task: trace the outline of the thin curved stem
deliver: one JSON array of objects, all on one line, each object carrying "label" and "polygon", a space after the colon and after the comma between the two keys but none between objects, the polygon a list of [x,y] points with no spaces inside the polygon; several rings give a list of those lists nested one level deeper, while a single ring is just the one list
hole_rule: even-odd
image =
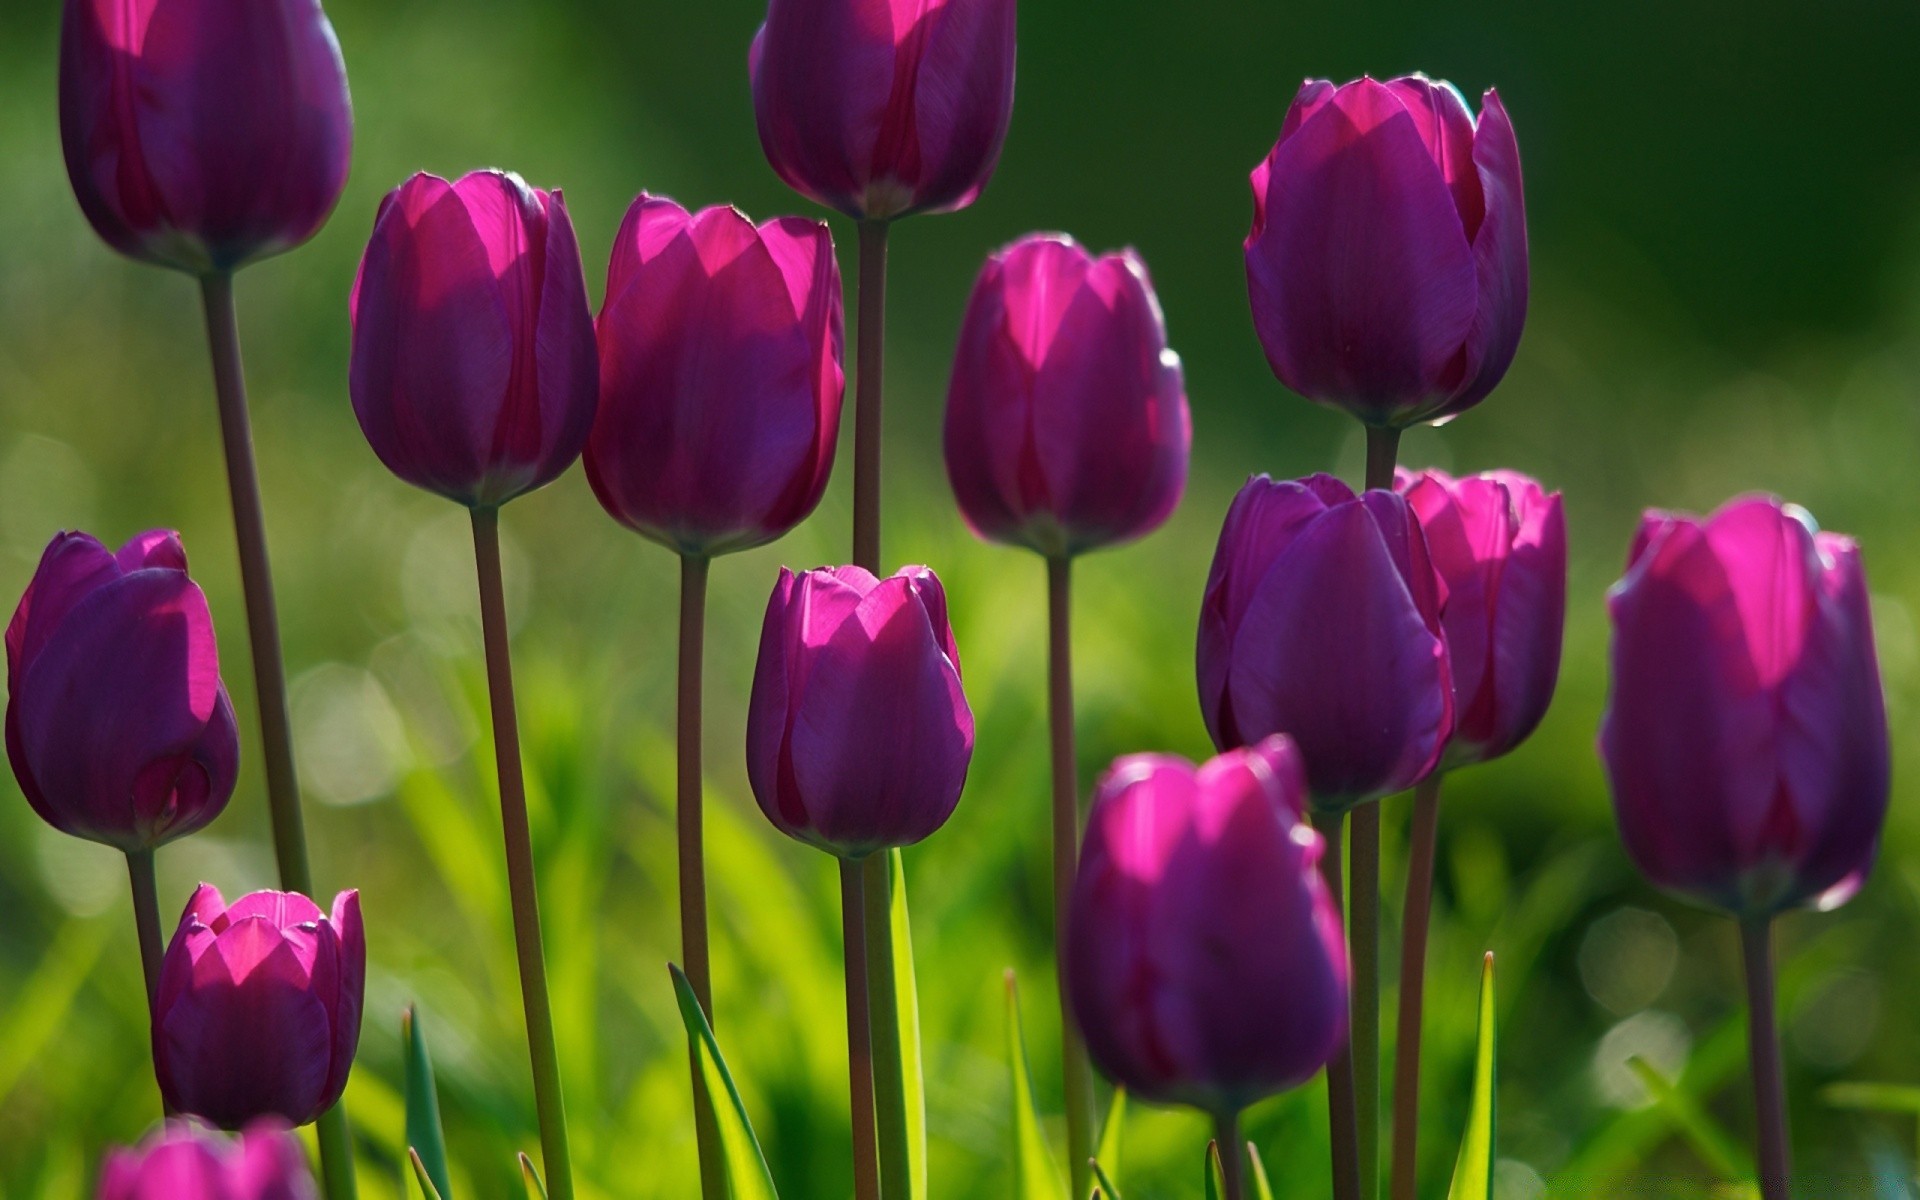
[{"label": "thin curved stem", "polygon": [[[701,556],[682,556],[678,666],[676,823],[681,934],[686,975],[711,1029],[714,1025],[704,862],[702,732],[703,651],[707,587],[710,560]],[[690,1053],[697,1150],[704,1200],[727,1200],[728,1190],[713,1104],[697,1059]]]},{"label": "thin curved stem", "polygon": [[[153,850],[126,852],[135,919],[150,1017],[154,1011],[164,950],[164,944],[161,932]],[[170,1117],[174,1114],[163,1098],[163,1114]]]},{"label": "thin curved stem", "polygon": [[1051,741],[1053,874],[1056,963],[1062,1024],[1063,1074],[1072,1197],[1088,1196],[1092,1181],[1090,1162],[1095,1152],[1094,1082],[1087,1052],[1065,994],[1065,939],[1076,870],[1081,821],[1076,765],[1071,636],[1071,559],[1064,556],[1047,558],[1049,609],[1049,714]]},{"label": "thin curved stem", "polygon": [[879,1182],[871,1030],[869,1006],[870,989],[867,971],[869,935],[866,928],[863,865],[858,861],[841,859],[840,867],[849,1057],[849,1091],[856,1200],[879,1200]]},{"label": "thin curved stem", "polygon": [[1791,1176],[1789,1127],[1783,1066],[1777,1028],[1772,919],[1760,918],[1740,923],[1749,1011],[1749,1052],[1757,1115],[1759,1180],[1764,1200],[1788,1200]]},{"label": "thin curved stem", "polygon": [[546,972],[512,676],[496,508],[475,508],[472,519],[511,908],[546,1181],[552,1200],[572,1200],[574,1190],[563,1100]]},{"label": "thin curved stem", "polygon": [[1443,773],[1436,772],[1416,786],[1405,899],[1393,1100],[1391,1197],[1395,1200],[1417,1200],[1418,1113],[1424,998],[1424,978],[1429,932]]},{"label": "thin curved stem", "polygon": [[[1350,1038],[1327,1067],[1332,1171],[1335,1200],[1358,1200],[1360,1193],[1359,1152],[1352,1043]],[[1326,843],[1322,866],[1323,874],[1336,907],[1344,910],[1342,860],[1346,815],[1338,813],[1314,813],[1312,821]]]}]

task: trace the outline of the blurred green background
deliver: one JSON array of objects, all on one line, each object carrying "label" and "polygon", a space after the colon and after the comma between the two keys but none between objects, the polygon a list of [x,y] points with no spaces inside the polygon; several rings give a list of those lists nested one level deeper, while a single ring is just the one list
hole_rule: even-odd
[{"label": "blurred green background", "polygon": [[[978,755],[964,804],[944,832],[909,854],[929,1067],[935,1195],[950,1200],[1011,1194],[1001,971],[1018,969],[1042,1107],[1059,1108],[1047,893],[1041,565],[1027,554],[976,544],[952,510],[936,447],[947,360],[970,279],[985,251],[1037,227],[1143,251],[1188,370],[1197,441],[1188,498],[1162,533],[1081,564],[1077,640],[1083,782],[1123,751],[1208,749],[1192,693],[1192,628],[1219,518],[1246,473],[1359,472],[1355,426],[1285,393],[1268,374],[1247,316],[1239,246],[1251,212],[1246,182],[1302,76],[1424,71],[1502,93],[1517,123],[1527,175],[1535,299],[1525,341],[1505,386],[1455,426],[1408,436],[1404,459],[1467,470],[1510,465],[1565,489],[1575,547],[1565,673],[1555,711],[1519,753],[1449,781],[1434,952],[1424,1195],[1442,1196],[1464,1105],[1479,952],[1501,954],[1502,1197],[1708,1196],[1723,1173],[1625,1066],[1642,1054],[1735,1139],[1749,1132],[1732,929],[1650,893],[1622,857],[1591,745],[1605,690],[1603,598],[1643,505],[1709,507],[1745,488],[1781,491],[1866,544],[1898,756],[1911,759],[1920,691],[1920,549],[1911,532],[1920,504],[1920,135],[1907,82],[1920,9],[1899,0],[1667,4],[1158,2],[1033,0],[1022,7],[1017,113],[997,179],[974,210],[898,227],[892,291],[887,558],[934,563],[948,582],[978,721]],[[398,1194],[398,1011],[417,998],[436,1050],[460,1196],[507,1196],[514,1150],[536,1147],[506,919],[465,514],[389,478],[363,444],[346,399],[346,292],[379,196],[409,172],[502,165],[566,191],[594,277],[625,205],[640,188],[754,213],[812,212],[765,167],[755,136],[744,65],[755,0],[331,0],[360,121],[354,178],[336,219],[311,246],[245,273],[241,299],[317,879],[363,890],[373,960],[360,1062],[349,1096],[362,1141],[363,1195]],[[603,517],[577,472],[507,510],[511,597],[564,1071],[588,1196],[687,1197],[695,1192],[682,1040],[664,965],[675,953],[670,807],[674,560]],[[54,0],[11,0],[0,22],[0,593],[10,604],[54,530],[81,526],[113,542],[151,525],[182,529],[221,626],[228,681],[252,739],[250,675],[198,304],[188,280],[118,260],[91,236],[69,195],[57,145]],[[845,469],[816,516],[786,541],[716,566],[707,685],[718,1028],[789,1200],[849,1194],[836,897],[831,862],[772,833],[752,806],[740,761],[758,617],[776,566],[844,559],[849,518]],[[104,1145],[138,1137],[157,1109],[122,866],[113,854],[43,829],[7,783],[0,803],[0,1192],[21,1197],[80,1195]],[[1920,824],[1902,771],[1881,871],[1850,908],[1786,921],[1785,1035],[1806,1196],[1860,1196],[1876,1153],[1911,1159],[1911,1120],[1836,1110],[1821,1089],[1840,1079],[1919,1083]],[[211,831],[160,853],[165,909],[204,877],[233,893],[274,882],[253,741],[237,798]],[[1326,1196],[1324,1096],[1317,1085],[1258,1108],[1249,1125],[1286,1197]],[[1197,1195],[1201,1124],[1135,1106],[1121,1181],[1131,1197]],[[1388,806],[1390,914],[1396,911],[1403,799]]]}]

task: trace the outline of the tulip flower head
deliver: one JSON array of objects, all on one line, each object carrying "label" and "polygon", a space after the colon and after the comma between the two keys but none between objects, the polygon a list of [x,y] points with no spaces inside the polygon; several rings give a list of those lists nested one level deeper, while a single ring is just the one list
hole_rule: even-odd
[{"label": "tulip flower head", "polygon": [[202,883],[191,899],[163,959],[153,1019],[154,1061],[161,1092],[172,1110],[197,1116],[232,1130],[263,1117],[278,1117],[298,1126],[314,1121],[340,1098],[351,1068],[359,1037],[367,955],[357,891],[338,894],[328,915],[299,893],[254,891],[228,906],[216,888]]},{"label": "tulip flower head", "polygon": [[1284,732],[1296,742],[1306,766],[1312,805],[1334,813],[1409,788],[1433,770],[1454,727],[1454,706],[1446,643],[1440,621],[1445,586],[1435,575],[1420,527],[1404,499],[1383,489],[1357,495],[1331,476],[1319,475],[1296,481],[1251,478],[1229,509],[1207,584],[1199,628],[1197,663],[1203,714],[1217,747],[1227,751]]},{"label": "tulip flower head", "polygon": [[355,413],[376,456],[402,480],[471,507],[495,507],[558,478],[580,454],[591,427],[598,393],[598,358],[583,271],[573,228],[561,194],[530,188],[514,174],[481,170],[452,183],[428,174],[417,174],[383,200],[353,288],[350,387]]},{"label": "tulip flower head", "polygon": [[303,244],[323,225],[345,187],[351,151],[352,117],[345,72],[336,38],[318,0],[65,0],[62,26],[59,83],[60,125],[70,182],[85,216],[105,242],[130,257],[200,275],[223,273]]},{"label": "tulip flower head", "polygon": [[1520,340],[1528,300],[1528,251],[1519,153],[1513,130],[1497,92],[1487,91],[1477,120],[1453,86],[1415,75],[1380,83],[1368,77],[1338,86],[1319,79],[1305,82],[1284,119],[1279,141],[1252,174],[1255,214],[1244,252],[1254,323],[1274,372],[1286,386],[1320,403],[1348,411],[1369,425],[1399,427],[1453,417],[1481,401],[1507,372]]},{"label": "tulip flower head", "polygon": [[1805,904],[1829,909],[1853,896],[1871,869],[1889,798],[1889,735],[1860,552],[1852,539],[1816,531],[1807,513],[1770,496],[1736,498],[1707,519],[1650,510],[1643,519],[1625,575],[1610,593],[1612,688],[1599,740],[1626,849],[1644,874],[1658,887],[1741,918],[1762,918]]},{"label": "tulip flower head", "polygon": [[975,724],[961,685],[959,661],[940,580],[926,567],[909,567],[883,580],[852,566],[795,573],[783,569],[769,603],[753,684],[747,727],[748,778],[762,811],[781,832],[847,859],[920,841],[941,828],[957,806],[971,757]]},{"label": "tulip flower head", "polygon": [[1547,493],[1537,482],[1516,472],[1498,471],[1456,479],[1439,470],[1401,471],[1395,484],[1420,522],[1432,562],[1448,594],[1443,621],[1454,688],[1456,724],[1444,763],[1452,768],[1496,758],[1515,748],[1533,732],[1549,707],[1557,679],[1564,627],[1567,560],[1565,520],[1560,492]]},{"label": "tulip flower head", "polygon": [[281,1121],[269,1118],[250,1123],[238,1139],[230,1138],[189,1120],[169,1120],[137,1147],[111,1150],[104,1163],[95,1200],[318,1200],[313,1178],[300,1142]]},{"label": "tulip flower head", "polygon": [[1164,523],[1185,486],[1192,428],[1179,358],[1169,349],[1163,316],[1144,264],[1131,250],[1094,257],[1065,235],[1030,235],[990,257],[977,280],[962,328],[945,417],[945,456],[949,477],[965,518],[978,535],[1058,558],[1145,535]]},{"label": "tulip flower head", "polygon": [[220,676],[216,638],[206,597],[188,575],[185,552],[176,533],[156,531],[139,535],[115,553],[84,533],[62,533],[51,541],[5,632],[9,689],[5,725],[8,756],[23,793],[34,811],[57,830],[131,852],[144,851],[202,828],[220,814],[234,791],[240,750],[234,713]]},{"label": "tulip flower head", "polygon": [[919,212],[951,211],[971,205],[991,177],[1007,130],[1013,104],[1016,0],[769,0],[766,20],[753,40],[750,61],[754,104],[762,147],[778,175],[799,193],[858,220],[885,220]]},{"label": "tulip flower head", "polygon": [[736,209],[717,206],[692,215],[671,201],[642,195],[630,209],[616,240],[598,327],[601,399],[585,457],[588,480],[610,516],[680,553],[703,557],[746,549],[777,539],[805,518],[818,503],[831,472],[844,390],[841,282],[830,236],[824,224],[792,217],[755,225]]},{"label": "tulip flower head", "polygon": [[1095,1062],[1114,1080],[1147,1100],[1181,1103],[1223,1116],[1304,1082],[1327,1063],[1346,1039],[1349,970],[1340,918],[1318,867],[1325,844],[1304,819],[1305,780],[1299,754],[1288,738],[1277,736],[1197,766],[1179,757],[1145,754],[1119,759],[1097,786],[1070,909],[1064,965],[1069,1002]]}]

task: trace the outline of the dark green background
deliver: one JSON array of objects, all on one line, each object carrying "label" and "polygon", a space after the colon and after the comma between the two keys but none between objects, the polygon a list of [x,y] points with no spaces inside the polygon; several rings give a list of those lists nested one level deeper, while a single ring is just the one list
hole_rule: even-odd
[{"label": "dark green background", "polygon": [[[985,251],[1037,227],[1146,255],[1187,368],[1197,436],[1189,497],[1165,531],[1083,563],[1078,613],[1083,780],[1123,751],[1207,749],[1192,693],[1192,628],[1218,518],[1246,473],[1358,472],[1356,428],[1289,395],[1270,378],[1247,317],[1239,246],[1251,211],[1246,182],[1302,77],[1427,70],[1477,92],[1497,83],[1517,125],[1527,177],[1535,296],[1526,338],[1505,386],[1456,425],[1407,438],[1408,462],[1525,469],[1567,493],[1574,557],[1565,678],[1556,709],[1528,747],[1450,782],[1436,939],[1425,1195],[1442,1196],[1462,1115],[1478,954],[1501,952],[1503,1197],[1708,1196],[1716,1174],[1669,1116],[1616,1087],[1627,1054],[1653,1057],[1738,1141],[1748,1136],[1731,929],[1649,893],[1621,856],[1591,744],[1605,690],[1603,599],[1642,506],[1710,507],[1741,489],[1779,490],[1866,544],[1899,762],[1911,754],[1920,665],[1915,396],[1920,393],[1920,150],[1910,81],[1920,10],[1907,3],[1289,4],[1052,1],[1022,7],[1018,106],[998,177],[973,211],[903,223],[894,237],[887,557],[932,562],[949,582],[980,738],[969,794],[946,831],[911,853],[939,1199],[1007,1196],[1008,1115],[1000,971],[1018,967],[1041,1104],[1058,1108],[1047,926],[1039,563],[972,540],[952,511],[936,450],[946,362],[969,281]],[[363,1129],[363,1195],[396,1194],[399,1006],[418,997],[439,1059],[461,1195],[507,1195],[513,1150],[535,1146],[502,897],[467,544],[459,511],[388,478],[362,443],[345,397],[346,291],[378,197],[411,170],[503,165],[568,193],[597,297],[608,240],[636,190],[767,214],[813,211],[765,167],[754,133],[744,56],[760,12],[749,0],[336,0],[360,126],[354,176],[338,216],[309,248],[246,272],[240,288],[304,773],[309,811],[321,881],[363,888],[374,964],[353,1110]],[[673,561],[603,518],[577,473],[505,514],[562,1054],[589,1196],[691,1196],[683,1050],[662,965],[674,952],[670,832]],[[15,596],[54,529],[81,526],[113,541],[155,524],[181,528],[215,607],[236,706],[251,711],[242,622],[197,305],[188,280],[117,260],[84,227],[60,167],[54,87],[56,4],[11,0],[0,27],[0,595]],[[716,566],[708,715],[720,1029],[788,1200],[848,1193],[834,880],[829,862],[776,836],[752,808],[739,759],[758,613],[775,566],[844,558],[848,512],[844,469],[817,516],[782,544]],[[103,1145],[136,1137],[156,1109],[122,875],[113,855],[48,833],[7,789],[0,827],[0,1192],[68,1197],[83,1189]],[[1844,1078],[1918,1082],[1916,825],[1901,770],[1883,869],[1849,909],[1787,921],[1786,1043],[1807,1195],[1856,1195],[1874,1147],[1911,1146],[1909,1123],[1832,1109],[1820,1088]],[[248,760],[232,810],[207,834],[161,853],[165,908],[205,877],[234,892],[273,882],[250,718]],[[1257,1111],[1250,1125],[1285,1196],[1326,1195],[1322,1095],[1311,1087]],[[1197,1195],[1201,1125],[1135,1109],[1122,1182],[1130,1197]],[[1389,806],[1390,863],[1406,811]]]}]

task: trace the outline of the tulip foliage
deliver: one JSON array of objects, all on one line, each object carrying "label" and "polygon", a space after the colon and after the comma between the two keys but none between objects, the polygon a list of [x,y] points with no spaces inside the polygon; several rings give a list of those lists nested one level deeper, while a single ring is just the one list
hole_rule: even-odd
[{"label": "tulip foliage", "polygon": [[[775,1200],[814,1181],[777,1178],[753,1126],[758,1102],[722,1054],[737,1028],[807,1050],[831,1037],[712,965],[711,945],[774,936],[754,922],[707,915],[703,735],[707,588],[712,560],[771,544],[814,516],[829,489],[850,380],[855,390],[852,562],[765,571],[736,594],[767,601],[746,711],[717,713],[766,824],[837,861],[846,1006],[846,1147],[856,1200],[927,1200],[949,1188],[929,1150],[928,1073],[903,850],[936,841],[965,802],[1018,844],[1049,845],[1064,1158],[1040,1105],[1056,1069],[1028,1061],[1019,995],[1007,973],[1008,1193],[1021,1200],[1118,1200],[1130,1104],[1192,1110],[1212,1131],[1186,1126],[1209,1200],[1317,1193],[1323,1168],[1337,1200],[1417,1200],[1427,943],[1445,776],[1521,754],[1556,692],[1569,593],[1564,498],[1524,473],[1400,468],[1400,431],[1459,418],[1491,398],[1520,351],[1530,257],[1518,135],[1497,91],[1479,103],[1427,76],[1303,84],[1256,169],[1243,259],[1253,331],[1281,385],[1364,426],[1365,477],[1250,478],[1221,515],[1210,572],[1148,593],[1156,620],[1199,606],[1192,668],[1211,761],[1146,744],[1082,788],[1072,666],[1073,560],[1150,536],[1173,520],[1195,470],[1188,379],[1142,254],[1089,252],[1065,233],[1030,234],[986,255],[957,331],[939,445],[961,522],[981,539],[1037,554],[1047,570],[1045,656],[1009,613],[980,614],[965,571],[886,567],[879,535],[887,225],[982,200],[1014,108],[1015,0],[770,0],[742,80],[772,172],[858,229],[857,298],[848,305],[833,224],[637,195],[614,236],[598,315],[565,199],[504,170],[410,177],[378,204],[357,275],[336,284],[352,343],[339,388],[375,459],[400,480],[469,510],[505,879],[483,907],[513,948],[529,1094],[475,1107],[534,1117],[541,1156],[517,1159],[528,1198],[570,1200],[634,1181],[575,1178],[574,1146],[607,1117],[570,1089],[547,958],[577,996],[582,959],[551,948],[589,922],[542,922],[542,888],[590,907],[606,879],[535,851],[541,812],[522,763],[501,535],[502,507],[566,477],[576,460],[605,513],[681,559],[673,886],[682,937],[662,989],[687,1037],[683,1098],[635,1088],[648,1122],[687,1122],[704,1200]],[[345,1110],[375,953],[375,997],[408,987],[397,967],[413,933],[376,878],[320,907],[307,858],[232,291],[233,272],[312,238],[344,189],[353,128],[341,51],[318,0],[64,0],[59,125],[81,214],[115,251],[199,277],[207,305],[280,887],[227,900],[201,883],[163,943],[154,854],[220,819],[244,774],[210,605],[174,532],[140,533],[116,552],[84,532],[55,534],[7,626],[6,752],[27,805],[56,832],[110,845],[128,859],[161,1125],[100,1164],[100,1200],[348,1200],[371,1171]],[[1598,741],[1626,854],[1654,887],[1733,918],[1741,932],[1760,1194],[1784,1200],[1794,1175],[1775,1003],[1774,924],[1791,911],[1839,906],[1867,883],[1888,809],[1892,758],[1861,547],[1777,497],[1751,495],[1703,518],[1649,510],[1610,598],[1612,687]],[[977,720],[955,632],[1009,660],[1044,662],[1051,780],[970,776],[978,742],[1027,736],[1017,722]],[[419,1012],[401,1023],[404,1166],[424,1196],[452,1200],[458,1182]],[[1493,955],[1483,965],[1471,1092],[1448,1200],[1491,1200],[1498,1161]],[[1248,1139],[1244,1114],[1324,1079],[1327,1157]],[[1412,791],[1403,912],[1382,920],[1382,828]],[[1381,935],[1402,936],[1392,1094],[1381,1066]],[[1019,798],[1051,784],[1051,827],[1023,825]],[[843,1129],[838,1106],[806,1117],[815,1137]],[[317,1176],[292,1128],[315,1124]],[[1264,1161],[1284,1155],[1290,1178],[1276,1192]],[[1018,884],[977,902],[1028,903]]]}]

